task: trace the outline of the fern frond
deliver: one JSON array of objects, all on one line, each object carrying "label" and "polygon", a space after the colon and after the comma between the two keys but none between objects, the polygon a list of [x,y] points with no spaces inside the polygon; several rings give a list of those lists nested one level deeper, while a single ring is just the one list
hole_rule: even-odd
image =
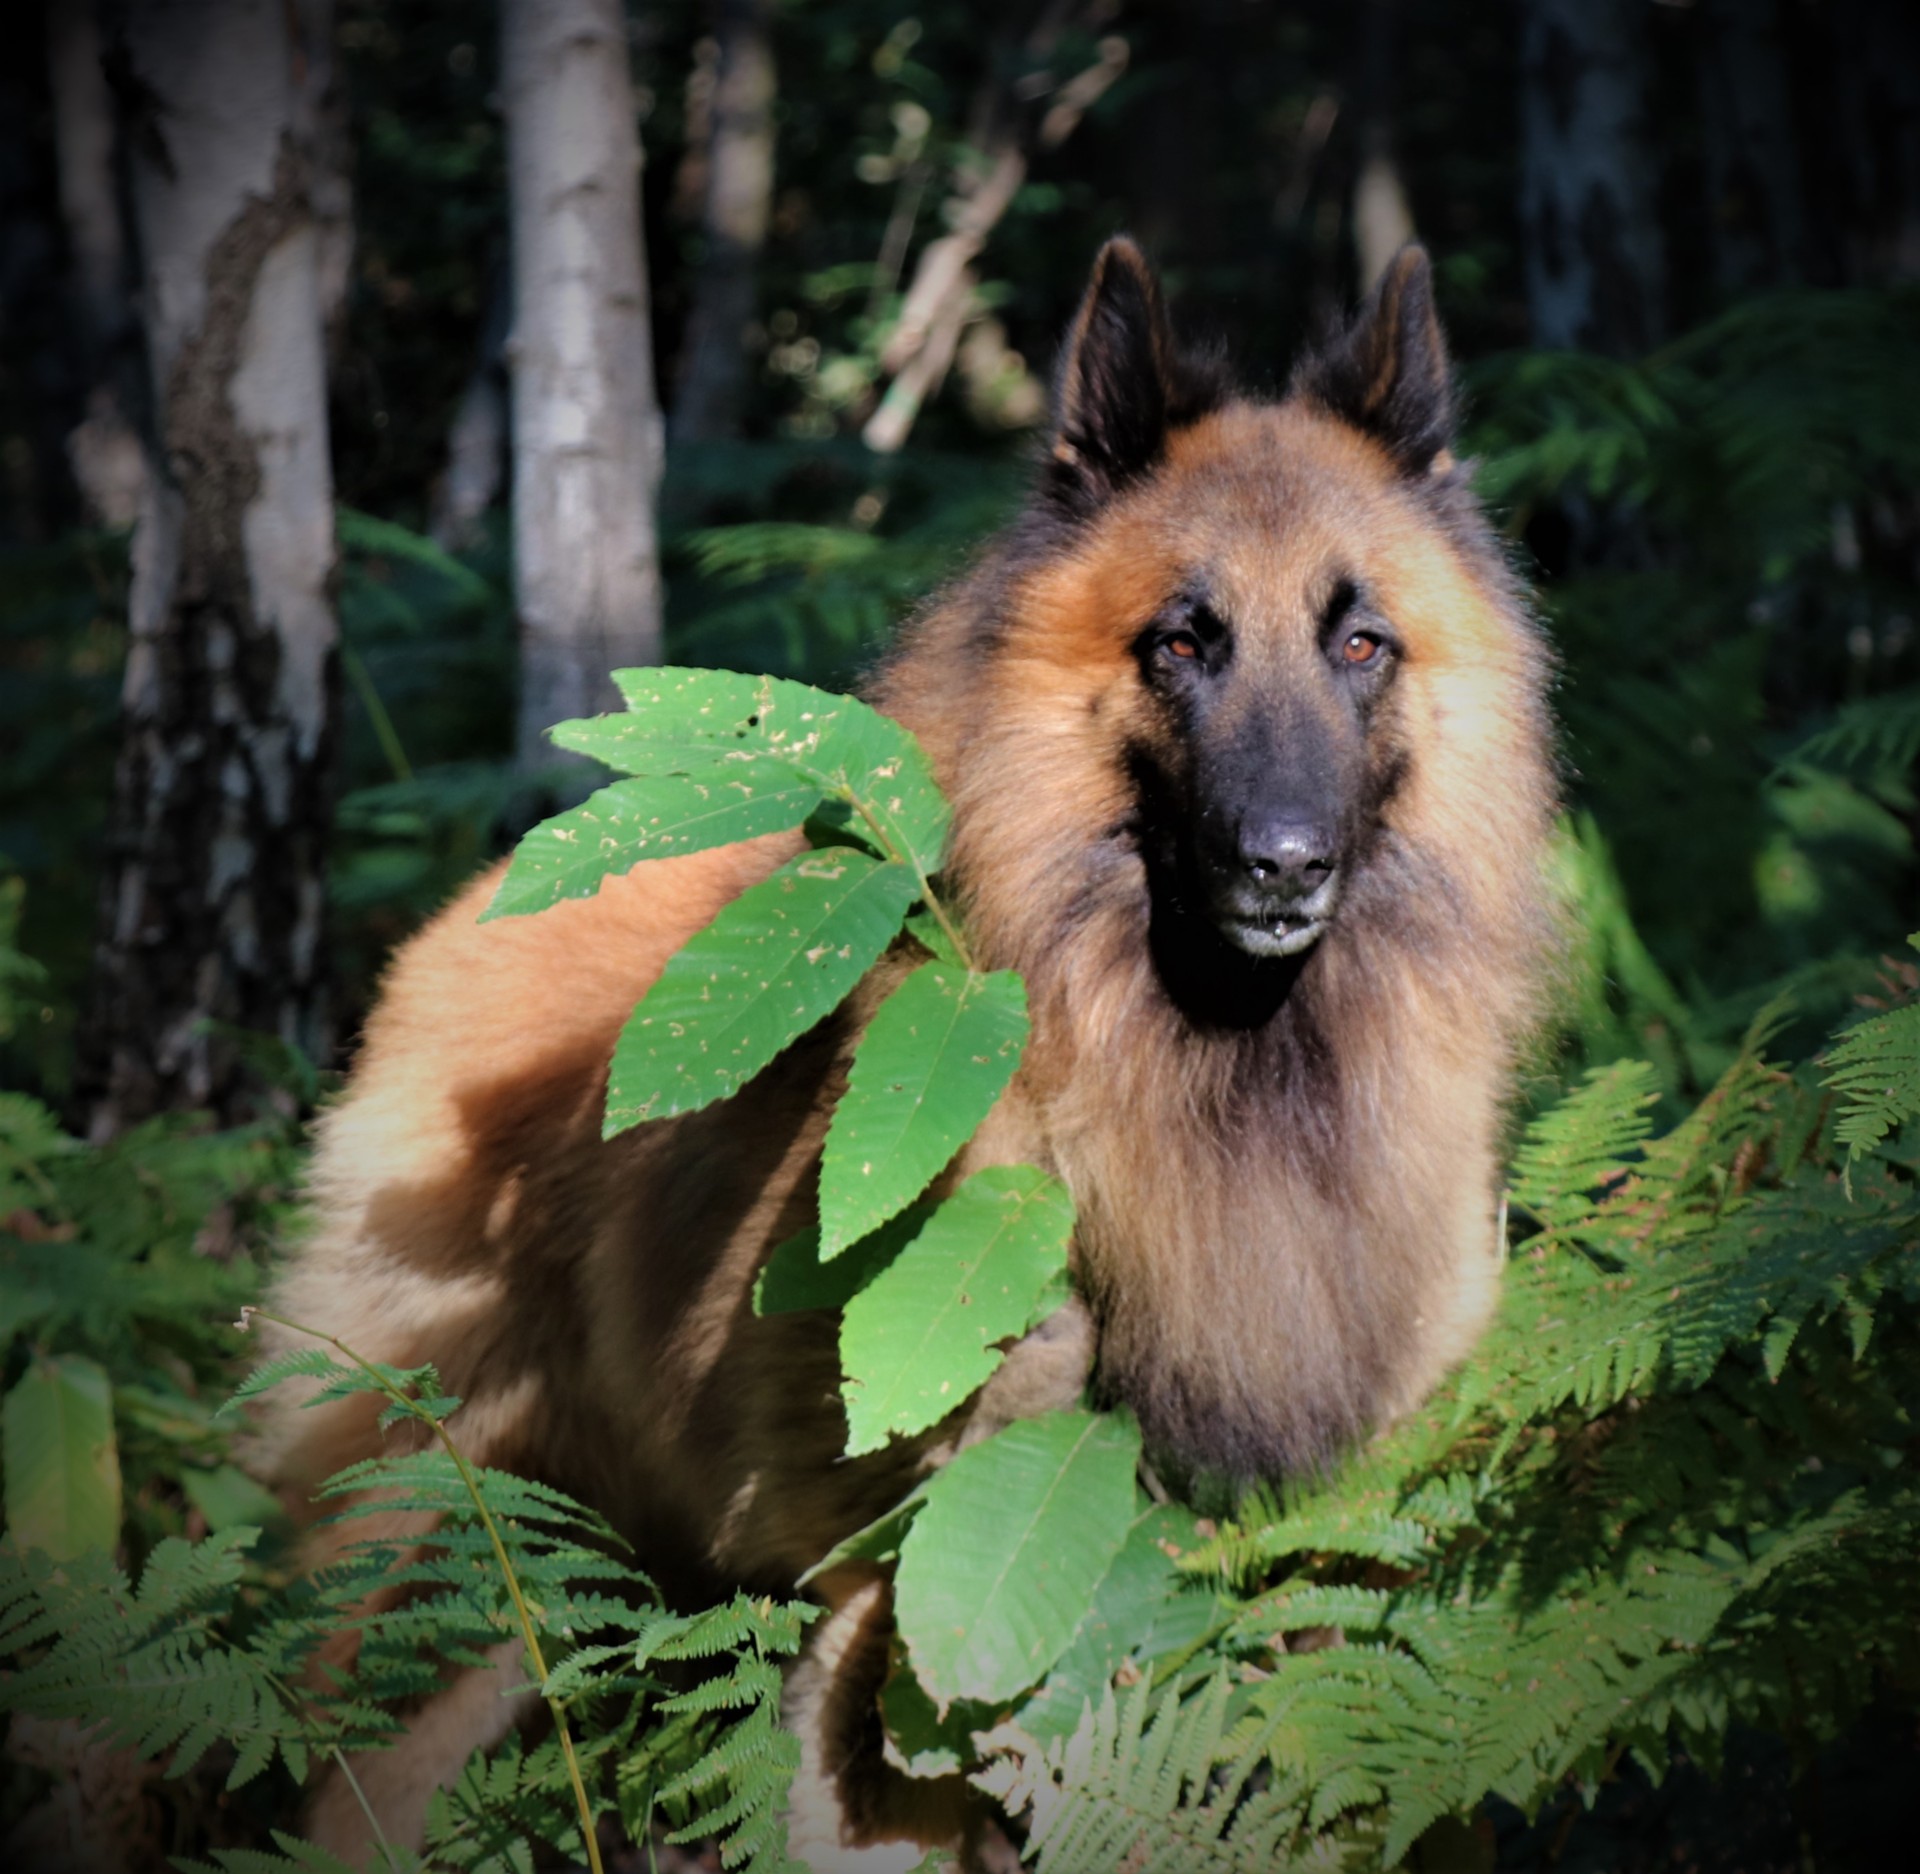
[{"label": "fern frond", "polygon": [[1306,1839],[1310,1795],[1302,1782],[1256,1752],[1250,1754],[1231,1741],[1235,1692],[1224,1675],[1216,1674],[1191,1695],[1176,1687],[1157,1696],[1144,1680],[1120,1700],[1110,1688],[1097,1709],[1089,1705],[1072,1736],[1043,1745],[1010,1725],[989,1736],[997,1758],[972,1780],[1030,1823],[1028,1850],[1041,1874],[1079,1874],[1086,1869],[1123,1867],[1144,1874],[1253,1874],[1280,1867],[1362,1868],[1377,1865],[1367,1832],[1349,1831],[1346,1841]]},{"label": "fern frond", "polygon": [[1920,686],[1910,686],[1890,693],[1842,705],[1828,726],[1808,738],[1781,760],[1779,771],[1798,766],[1834,768],[1849,771],[1877,768],[1904,774],[1920,763]]},{"label": "fern frond", "polygon": [[461,1870],[461,1874],[534,1874],[536,1843],[550,1848],[576,1865],[583,1850],[566,1764],[556,1739],[548,1738],[529,1751],[516,1736],[490,1756],[477,1752],[453,1785],[434,1794],[426,1818],[426,1848],[433,1867]]},{"label": "fern frond", "polygon": [[1589,1072],[1581,1086],[1534,1122],[1516,1153],[1509,1181],[1509,1197],[1550,1231],[1566,1234],[1592,1211],[1594,1195],[1615,1183],[1638,1157],[1651,1131],[1651,1109],[1660,1095],[1655,1070],[1645,1062],[1622,1060]]},{"label": "fern frond", "polygon": [[[279,1853],[253,1849],[213,1849],[211,1863],[180,1857],[173,1864],[188,1874],[358,1874],[348,1864],[313,1844],[277,1830],[271,1834]],[[418,1855],[390,1850],[381,1874],[419,1874],[425,1865]]]},{"label": "fern frond", "polygon": [[1911,1004],[1862,1022],[1842,1035],[1827,1054],[1824,1084],[1840,1095],[1841,1105],[1835,1121],[1835,1138],[1848,1148],[1850,1163],[1864,1157],[1899,1125],[1920,1111],[1920,1004]]}]

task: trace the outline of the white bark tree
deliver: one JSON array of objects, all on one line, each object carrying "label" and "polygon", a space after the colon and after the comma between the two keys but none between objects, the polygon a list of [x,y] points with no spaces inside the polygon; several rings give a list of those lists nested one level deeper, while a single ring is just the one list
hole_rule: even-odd
[{"label": "white bark tree", "polygon": [[1628,0],[1524,0],[1522,27],[1522,216],[1529,304],[1534,340],[1538,345],[1632,356],[1658,341],[1664,326],[1665,274],[1653,163],[1646,128],[1646,26],[1643,7]]},{"label": "white bark tree", "polygon": [[502,76],[508,138],[514,320],[508,352],[512,383],[513,538],[522,663],[517,745],[524,766],[553,760],[543,732],[555,721],[602,711],[616,700],[606,673],[614,667],[659,660],[662,606],[653,509],[662,460],[661,421],[654,388],[639,197],[640,152],[623,14],[619,0],[502,0]]},{"label": "white bark tree", "polygon": [[336,627],[329,596],[334,540],[316,239],[296,121],[296,37],[283,0],[138,0],[123,20],[128,87],[142,114],[128,134],[154,422],[142,512],[135,541],[122,733],[89,1035],[96,1137],[160,1108],[189,1105],[240,1113],[250,1100],[244,1064],[220,1028],[262,1030],[323,1057],[328,1043],[322,942],[328,774],[334,729]]}]

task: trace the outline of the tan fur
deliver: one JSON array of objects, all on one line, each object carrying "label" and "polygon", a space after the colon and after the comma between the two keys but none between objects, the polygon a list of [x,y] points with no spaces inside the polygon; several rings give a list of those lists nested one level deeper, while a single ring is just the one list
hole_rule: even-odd
[{"label": "tan fur", "polygon": [[[476,924],[497,875],[480,879],[396,959],[346,1097],[325,1119],[312,1181],[317,1224],[280,1284],[276,1307],[380,1360],[433,1363],[467,1404],[454,1429],[473,1458],[543,1476],[605,1511],[671,1596],[692,1601],[735,1583],[778,1591],[968,1437],[1077,1396],[1095,1363],[1100,1383],[1238,1465],[1271,1450],[1315,1455],[1408,1407],[1472,1344],[1497,1292],[1495,1197],[1502,1096],[1533,1005],[1547,933],[1538,863],[1552,802],[1540,651],[1492,556],[1454,531],[1374,442],[1300,402],[1228,406],[1174,434],[1163,465],[1058,545],[1001,560],[919,620],[875,685],[874,700],[921,735],[956,809],[952,865],[983,960],[1027,973],[1035,1027],[1023,1072],[957,1167],[1032,1159],[1064,1175],[1079,1205],[1076,1268],[1089,1300],[1017,1349],[970,1419],[871,1459],[845,1461],[832,1320],[752,1315],[749,1286],[768,1249],[808,1221],[824,1121],[859,1024],[905,963],[884,961],[847,1014],[808,1036],[730,1103],[600,1142],[605,1069],[619,1025],[680,943],[795,848],[797,835],[655,863],[537,917]],[[1293,1085],[1248,1044],[1197,1039],[1154,982],[1122,750],[1154,732],[1131,643],[1189,569],[1203,562],[1259,658],[1304,658],[1332,568],[1357,565],[1406,645],[1393,703],[1412,766],[1384,812],[1396,863],[1422,887],[1381,921],[1356,904],[1305,966],[1338,1073]],[[807,1742],[795,1826],[821,1869],[903,1865],[960,1830],[953,1790],[905,1794],[860,1753],[884,1659],[885,1593],[861,1578],[843,1585],[788,1700]],[[416,1831],[428,1791],[504,1721],[498,1698],[454,1685],[377,1775],[394,1833]],[[368,1414],[281,1411],[266,1430],[274,1474],[294,1494],[379,1444]],[[326,1845],[362,1854],[365,1829],[335,1787],[314,1810]]]}]

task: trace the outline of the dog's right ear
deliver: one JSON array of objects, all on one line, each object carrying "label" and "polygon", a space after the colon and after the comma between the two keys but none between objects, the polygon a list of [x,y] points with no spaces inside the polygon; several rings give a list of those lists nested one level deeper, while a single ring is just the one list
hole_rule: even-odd
[{"label": "dog's right ear", "polygon": [[1163,453],[1168,434],[1225,400],[1217,374],[1180,357],[1153,270],[1136,244],[1124,236],[1108,240],[1096,258],[1089,284],[1070,329],[1056,384],[1054,433],[1047,470],[1049,493],[1074,516],[1088,515],[1150,469]]}]

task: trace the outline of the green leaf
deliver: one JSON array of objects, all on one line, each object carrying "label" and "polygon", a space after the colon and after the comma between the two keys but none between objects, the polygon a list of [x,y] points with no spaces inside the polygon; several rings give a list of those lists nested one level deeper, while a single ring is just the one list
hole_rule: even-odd
[{"label": "green leaf", "polygon": [[826,1139],[820,1184],[821,1254],[829,1259],[910,1202],[971,1136],[1015,1073],[1029,1030],[1024,985],[1016,972],[977,973],[936,962],[918,968],[886,999],[864,1033]]},{"label": "green leaf", "polygon": [[76,1355],[34,1359],[7,1397],[0,1415],[4,1442],[6,1519],[10,1540],[22,1551],[39,1549],[58,1560],[68,1560],[88,1550],[111,1551],[118,1537],[121,1509],[121,1481],[108,1375],[97,1363]]},{"label": "green leaf", "polygon": [[731,1095],[842,1001],[890,942],[918,888],[911,869],[842,847],[802,855],[733,901],[673,957],[625,1025],[614,1051],[603,1130],[609,1138],[643,1121],[691,1111]]},{"label": "green leaf", "polygon": [[1841,1096],[1835,1126],[1836,1139],[1849,1148],[1850,1163],[1862,1157],[1920,1109],[1920,1005],[1910,1004],[1856,1025],[1840,1037],[1827,1055],[1825,1084]]},{"label": "green leaf", "polygon": [[1187,1590],[1176,1561],[1180,1552],[1193,1544],[1193,1514],[1175,1505],[1154,1505],[1140,1512],[1097,1590],[1071,1642],[1053,1666],[1039,1692],[1021,1708],[1018,1723],[1029,1735],[1043,1739],[1071,1735],[1088,1703],[1098,1707],[1116,1669],[1129,1655],[1138,1653],[1154,1630],[1156,1614],[1169,1602],[1182,1595],[1212,1611],[1213,1596]]},{"label": "green leaf", "polygon": [[965,962],[947,931],[932,912],[923,906],[909,915],[905,927],[908,933],[934,957],[942,962],[964,968]]},{"label": "green leaf", "polygon": [[856,806],[895,855],[929,875],[939,867],[950,817],[923,751],[911,733],[857,700],[773,677],[667,667],[616,671],[613,676],[628,704],[628,713],[557,725],[550,733],[555,743],[631,774],[701,772],[720,762],[774,757],[827,794]]},{"label": "green leaf", "polygon": [[818,787],[776,760],[748,759],[690,774],[668,774],[621,781],[598,791],[580,806],[540,823],[518,843],[508,870],[481,920],[539,912],[564,899],[594,896],[606,875],[624,873],[641,861],[697,851],[800,826],[821,798]]},{"label": "green leaf", "polygon": [[912,1492],[876,1518],[836,1544],[797,1578],[796,1586],[804,1588],[852,1560],[888,1564],[896,1559],[909,1526],[924,1501],[929,1481],[923,1480]]},{"label": "green leaf", "polygon": [[180,1483],[187,1497],[204,1516],[209,1530],[216,1532],[233,1527],[260,1527],[278,1521],[284,1513],[277,1498],[235,1464],[228,1463],[211,1470],[187,1469],[181,1474]]},{"label": "green leaf", "polygon": [[1066,1187],[1031,1165],[981,1170],[948,1199],[907,1247],[847,1303],[840,1339],[851,1456],[881,1448],[890,1436],[912,1434],[938,1422],[990,1376],[1003,1357],[994,1345],[1027,1331],[1037,1300],[1064,1265],[1075,1216]]},{"label": "green leaf", "polygon": [[896,1620],[923,1686],[942,1711],[956,1699],[1003,1700],[1038,1680],[1070,1643],[1132,1522],[1139,1435],[1132,1423],[1118,1416],[1075,1411],[1022,1421],[961,1454],[927,1483],[923,1505],[902,1545],[895,1594]]},{"label": "green leaf", "polygon": [[917,1235],[937,1206],[928,1203],[911,1207],[828,1262],[821,1260],[819,1230],[809,1229],[783,1241],[771,1253],[755,1282],[754,1310],[761,1315],[819,1309],[841,1309]]}]

